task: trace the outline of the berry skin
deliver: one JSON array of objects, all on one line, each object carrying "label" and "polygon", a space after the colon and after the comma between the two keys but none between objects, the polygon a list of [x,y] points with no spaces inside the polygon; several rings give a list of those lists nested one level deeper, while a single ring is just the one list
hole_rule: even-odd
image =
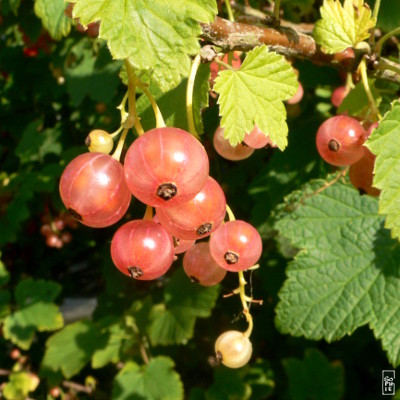
[{"label": "berry skin", "polygon": [[92,227],[106,227],[112,225],[123,217],[129,206],[131,195],[125,182],[123,168],[121,164],[109,155],[98,153],[84,153],[72,160],[65,169],[61,177],[60,184],[60,193],[62,201],[72,216],[73,216],[83,224]]},{"label": "berry skin", "polygon": [[177,254],[185,253],[188,249],[189,249],[195,244],[195,240],[189,240],[181,239],[173,237],[174,249],[175,256]]},{"label": "berry skin", "polygon": [[358,161],[350,166],[349,171],[349,176],[350,180],[354,187],[358,189],[361,194],[367,194],[373,196],[377,196],[380,194],[380,190],[375,188],[372,186],[373,180],[373,175],[375,159],[376,157],[364,146],[364,156]]},{"label": "berry skin", "polygon": [[135,140],[128,150],[125,159],[124,168],[127,185],[134,196],[144,203],[154,207],[170,207],[175,206],[191,199],[200,191],[206,182],[209,171],[208,156],[200,142],[187,132],[177,128],[164,127],[150,130]]},{"label": "berry skin", "polygon": [[188,240],[195,240],[206,237],[216,230],[223,220],[226,213],[226,202],[224,192],[218,183],[213,178],[208,177],[206,183],[199,193],[191,200],[174,207],[158,207],[156,213],[159,221],[171,235],[178,238]]},{"label": "berry skin", "polygon": [[198,283],[203,286],[212,286],[217,284],[223,280],[226,275],[227,271],[219,266],[214,260],[211,255],[208,242],[201,242],[196,244],[188,250],[186,252],[183,258],[183,267],[185,272],[192,281],[193,282]]},{"label": "berry skin", "polygon": [[255,149],[259,149],[267,146],[276,147],[278,147],[272,143],[271,139],[267,136],[259,129],[257,125],[255,125],[254,129],[249,133],[245,135],[243,142],[248,146]]},{"label": "berry skin", "polygon": [[302,99],[304,94],[304,89],[301,83],[299,82],[298,88],[296,93],[295,93],[293,97],[288,100],[287,99],[287,104],[292,105],[299,103]]},{"label": "berry skin", "polygon": [[114,263],[121,272],[135,279],[142,280],[153,280],[165,274],[172,264],[174,256],[174,247],[172,238],[162,226],[152,221],[139,220],[135,220],[122,225],[115,233],[111,245],[111,256]]},{"label": "berry skin", "polygon": [[316,137],[316,143],[319,154],[327,163],[337,166],[342,166],[354,164],[363,156],[363,144],[365,140],[365,131],[361,124],[355,119],[351,117],[343,115],[339,115],[330,118],[323,122],[319,128]]},{"label": "berry skin", "polygon": [[217,339],[215,343],[215,350],[217,359],[224,365],[230,368],[239,368],[247,364],[251,357],[252,353],[252,345],[250,340],[242,332],[234,330],[230,330],[221,334]]},{"label": "berry skin", "polygon": [[107,131],[96,129],[91,131],[85,140],[85,144],[87,145],[90,152],[97,152],[101,153],[108,154],[112,151],[114,144],[113,140],[111,136]]},{"label": "berry skin", "polygon": [[344,99],[346,97],[350,90],[344,85],[344,86],[337,87],[333,92],[331,98],[331,103],[337,108],[340,106]]},{"label": "berry skin", "polygon": [[228,160],[237,161],[245,159],[251,156],[254,152],[254,148],[241,144],[241,143],[234,147],[229,143],[229,140],[224,138],[224,128],[218,127],[214,134],[213,140],[213,144],[216,151],[220,156]]},{"label": "berry skin", "polygon": [[237,220],[227,222],[222,225],[211,235],[210,242],[210,252],[215,261],[223,268],[229,271],[236,272],[245,270],[256,264],[260,257],[262,252],[262,241],[260,235],[254,227],[245,221]]}]

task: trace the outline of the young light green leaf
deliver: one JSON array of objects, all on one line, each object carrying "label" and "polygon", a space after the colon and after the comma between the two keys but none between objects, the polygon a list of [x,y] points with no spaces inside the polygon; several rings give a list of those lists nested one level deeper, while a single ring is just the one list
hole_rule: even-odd
[{"label": "young light green leaf", "polygon": [[377,156],[375,163],[373,185],[382,191],[379,198],[379,213],[386,216],[385,227],[392,230],[392,236],[396,238],[400,238],[400,178],[399,174],[400,164],[400,149],[395,144],[399,142],[400,138],[400,102],[397,101],[393,103],[392,110],[388,112],[380,123],[378,128],[374,130],[366,144],[369,149]]},{"label": "young light green leaf", "polygon": [[267,46],[260,46],[249,52],[240,68],[236,70],[227,70],[221,71],[215,81],[214,89],[219,95],[218,102],[220,106],[221,125],[225,130],[225,136],[230,142],[233,147],[239,144],[247,133],[253,130],[255,124],[282,150],[286,147],[288,128],[286,122],[286,112],[283,101],[291,98],[296,92],[298,85],[296,77],[292,67],[282,56],[268,50]]},{"label": "young light green leaf", "polygon": [[35,0],[34,9],[35,13],[42,21],[44,27],[49,33],[52,38],[56,40],[60,40],[63,37],[68,35],[70,31],[71,25],[71,19],[67,18],[64,12],[66,4],[64,0]]},{"label": "young light green leaf", "polygon": [[151,359],[147,365],[141,366],[133,362],[127,362],[124,367],[117,375],[114,380],[112,395],[112,400],[144,399],[153,400],[180,400],[184,398],[183,387],[179,374],[174,371],[174,362],[169,358],[160,356]]},{"label": "young light green leaf", "polygon": [[282,363],[288,377],[289,385],[289,391],[290,399],[295,400],[305,400],[311,398],[329,400],[340,400],[344,393],[344,370],[343,366],[340,362],[330,363],[324,354],[318,350],[310,348],[306,350],[304,360],[300,360],[295,358],[288,358],[283,360]]},{"label": "young light green leaf", "polygon": [[152,323],[150,327],[150,338],[153,345],[161,344],[164,345],[186,343],[193,335],[196,318],[205,318],[209,316],[218,296],[219,290],[219,286],[205,287],[198,285],[192,284],[182,270],[177,270],[170,281],[169,281],[164,293],[165,302],[154,306],[151,315]]},{"label": "young light green leaf", "polygon": [[112,1],[102,0],[97,1],[83,0],[76,0],[73,12],[74,18],[80,18],[80,22],[85,25],[95,21],[100,21],[99,37],[106,40],[112,55],[114,59],[128,59],[139,74],[151,70],[153,79],[162,90],[166,91],[178,85],[182,78],[188,75],[190,64],[190,56],[199,51],[198,37],[202,31],[198,22],[211,22],[217,13],[216,0],[165,0],[161,2],[145,2],[141,0],[116,0]]},{"label": "young light green leaf", "polygon": [[400,337],[393,334],[400,327],[400,300],[393,293],[400,291],[400,275],[398,267],[400,260],[400,244],[390,238],[389,232],[383,228],[383,218],[377,214],[377,199],[359,195],[357,191],[349,186],[336,183],[315,195],[315,191],[324,186],[323,182],[314,182],[301,192],[297,192],[287,200],[286,210],[293,210],[288,214],[282,214],[276,226],[280,233],[291,240],[292,244],[301,249],[289,266],[287,272],[288,277],[279,294],[280,301],[277,307],[276,324],[282,332],[317,340],[324,338],[328,341],[336,340],[351,333],[360,326],[368,324],[374,331],[376,337],[381,340],[390,361],[393,365],[400,365]]},{"label": "young light green leaf", "polygon": [[355,47],[361,42],[369,37],[369,30],[376,25],[376,18],[372,18],[369,6],[362,0],[344,0],[343,7],[339,0],[324,0],[323,6],[320,9],[322,19],[316,22],[314,29],[314,37],[316,41],[321,47],[324,52],[332,54],[342,51],[349,47]]},{"label": "young light green leaf", "polygon": [[39,384],[41,382],[36,375],[26,372],[21,371],[12,372],[9,376],[9,382],[6,383],[2,391],[5,399],[10,400],[25,400],[30,392],[35,390]]}]

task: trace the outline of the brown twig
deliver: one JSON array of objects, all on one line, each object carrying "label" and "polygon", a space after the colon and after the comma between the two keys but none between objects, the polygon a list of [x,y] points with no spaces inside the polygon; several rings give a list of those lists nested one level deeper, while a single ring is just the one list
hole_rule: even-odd
[{"label": "brown twig", "polygon": [[83,392],[89,394],[90,394],[93,392],[93,388],[92,387],[83,385],[75,382],[69,381],[63,381],[62,384],[65,387],[74,390],[78,392]]},{"label": "brown twig", "polygon": [[[228,21],[217,16],[213,23],[207,24],[202,24],[202,37],[209,44],[220,47],[222,51],[227,52],[235,50],[244,51],[248,51],[258,46],[266,45],[272,50],[289,58],[294,58],[307,59],[315,63],[323,65],[328,65],[351,72],[356,70],[361,60],[365,54],[366,50],[361,50],[349,49],[342,52],[331,55],[323,53],[317,45],[312,36],[303,33],[291,27],[282,26],[275,28],[254,25]],[[400,83],[400,64],[395,63],[383,58],[378,58],[371,66],[369,73],[370,76],[394,82]]]}]

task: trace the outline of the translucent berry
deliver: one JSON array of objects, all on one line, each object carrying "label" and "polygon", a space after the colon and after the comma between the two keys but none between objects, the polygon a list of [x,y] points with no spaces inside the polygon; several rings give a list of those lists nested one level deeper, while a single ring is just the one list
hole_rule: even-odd
[{"label": "translucent berry", "polygon": [[259,126],[255,125],[254,129],[249,133],[245,135],[243,142],[248,146],[255,149],[259,149],[267,146],[276,147],[272,142],[270,138],[263,133],[258,127]]},{"label": "translucent berry", "polygon": [[227,222],[223,224],[211,235],[210,242],[210,252],[215,261],[224,269],[235,272],[245,270],[256,264],[260,257],[262,252],[262,241],[260,235],[254,227],[245,221],[238,220]]},{"label": "translucent berry", "polygon": [[224,365],[230,368],[239,368],[247,364],[251,357],[252,353],[252,345],[250,340],[242,332],[234,330],[230,330],[221,334],[217,339],[215,343],[215,350],[217,359]]},{"label": "translucent berry", "polygon": [[203,286],[210,286],[215,285],[222,281],[226,275],[227,271],[219,266],[212,257],[210,251],[208,242],[201,242],[196,244],[188,250],[186,252],[183,258],[183,263],[184,271],[193,282],[198,283]]},{"label": "translucent berry", "polygon": [[114,143],[113,139],[109,133],[103,130],[96,129],[88,133],[90,134],[86,137],[85,144],[87,145],[90,152],[97,152],[101,153],[108,154],[112,151]]},{"label": "translucent berry", "polygon": [[185,252],[189,249],[195,244],[195,240],[189,240],[181,239],[173,237],[174,249],[175,254],[180,254]]},{"label": "translucent berry", "polygon": [[355,119],[351,117],[343,115],[339,115],[330,118],[323,122],[319,128],[316,137],[316,141],[318,152],[325,161],[333,165],[340,166],[350,165],[358,161],[363,155],[363,144],[365,140],[365,131],[361,124]]},{"label": "translucent berry", "polygon": [[172,238],[162,226],[152,221],[139,220],[135,220],[122,225],[115,233],[111,245],[111,256],[114,263],[121,272],[135,279],[142,280],[153,280],[165,274],[172,264],[174,256],[174,246]]},{"label": "translucent berry", "polygon": [[177,128],[166,127],[150,130],[135,140],[128,150],[125,158],[124,169],[127,184],[133,195],[143,202],[154,207],[163,206],[172,207],[192,199],[202,188],[206,182],[209,170],[208,156],[200,142],[187,132]]},{"label": "translucent berry", "polygon": [[304,89],[301,83],[302,82],[299,82],[297,91],[296,92],[293,97],[288,100],[287,99],[287,104],[292,105],[299,103],[302,99],[304,94]]},{"label": "translucent berry", "polygon": [[61,177],[60,184],[60,191],[61,199],[71,215],[76,219],[85,225],[93,227],[104,227],[112,225],[123,217],[129,206],[131,194],[125,182],[122,165],[116,160],[108,155],[100,153],[84,153],[72,160],[65,169]]},{"label": "translucent berry", "polygon": [[368,194],[372,196],[377,196],[380,194],[380,190],[377,189],[372,186],[373,180],[373,173],[374,169],[375,157],[365,146],[364,148],[364,156],[358,161],[350,166],[349,172],[349,176],[350,180],[354,187],[358,189],[361,194]]},{"label": "translucent berry", "polygon": [[241,144],[241,143],[234,147],[229,143],[229,140],[224,138],[224,130],[222,127],[218,127],[214,134],[213,140],[213,144],[216,151],[220,156],[228,160],[237,161],[245,159],[249,157],[254,153],[254,149],[246,145]]},{"label": "translucent berry", "polygon": [[159,207],[156,211],[159,222],[165,227],[170,234],[181,239],[189,239],[196,240],[208,236],[217,229],[224,219],[226,212],[226,202],[224,192],[218,183],[213,178],[208,177],[205,185],[193,199],[174,207]]},{"label": "translucent berry", "polygon": [[342,103],[345,97],[346,97],[350,90],[344,85],[345,86],[340,86],[335,89],[334,90],[331,97],[331,102],[334,106],[338,108]]}]

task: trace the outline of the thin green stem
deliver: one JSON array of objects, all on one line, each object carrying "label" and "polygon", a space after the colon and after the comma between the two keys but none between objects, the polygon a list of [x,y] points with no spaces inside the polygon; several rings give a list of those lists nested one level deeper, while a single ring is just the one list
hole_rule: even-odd
[{"label": "thin green stem", "polygon": [[375,3],[372,15],[373,18],[377,19],[378,17],[381,1],[382,0],[376,0]]},{"label": "thin green stem", "polygon": [[247,300],[248,302],[248,298],[245,293],[245,287],[247,283],[244,277],[243,271],[239,271],[238,273],[239,279],[239,285],[238,290],[242,304],[243,308],[243,313],[248,323],[248,327],[246,331],[244,332],[244,336],[249,337],[251,334],[253,327],[253,322],[248,305]]},{"label": "thin green stem", "polygon": [[122,131],[124,127],[121,125],[116,131],[110,134],[111,137],[114,138],[118,136],[121,131]]},{"label": "thin green stem", "polygon": [[193,108],[193,94],[196,74],[201,61],[200,53],[193,60],[188,80],[187,84],[186,95],[186,108],[189,131],[193,136],[199,139],[199,136],[196,130],[194,119]]},{"label": "thin green stem", "polygon": [[167,126],[166,125],[164,119],[160,110],[154,98],[148,89],[147,85],[143,83],[140,79],[140,78],[136,77],[136,82],[137,86],[141,89],[148,98],[150,102],[154,112],[156,120],[156,127],[158,128]]},{"label": "thin green stem", "polygon": [[143,134],[144,130],[141,124],[138,117],[136,107],[136,76],[132,67],[127,60],[125,64],[127,69],[128,79],[128,103],[129,101],[128,117],[125,123],[124,122],[124,127],[130,128],[134,126],[139,136]]},{"label": "thin green stem", "polygon": [[215,59],[213,61],[217,64],[225,68],[225,69],[234,70],[235,70],[235,68],[228,64],[222,61],[217,58],[213,58]]},{"label": "thin green stem", "polygon": [[367,74],[366,59],[364,58],[361,62],[359,68],[365,92],[366,92],[369,102],[373,114],[377,116],[379,120],[383,119],[376,105],[375,100],[370,89]]},{"label": "thin green stem", "polygon": [[278,21],[280,18],[280,0],[275,0],[274,5],[274,14],[273,12],[274,18]]},{"label": "thin green stem", "polygon": [[153,208],[151,206],[147,205],[146,208],[145,214],[144,215],[143,220],[148,221],[152,221],[153,219]]},{"label": "thin green stem", "polygon": [[118,161],[120,160],[121,155],[124,143],[128,132],[130,128],[124,128],[123,132],[119,140],[116,148],[113,154],[112,153],[112,157]]},{"label": "thin green stem", "polygon": [[227,8],[228,17],[229,21],[234,22],[234,18],[232,8],[230,2],[230,0],[225,0],[226,10]]},{"label": "thin green stem", "polygon": [[226,210],[228,214],[229,220],[230,221],[235,221],[235,217],[233,212],[229,206],[228,207],[228,203],[226,206]]},{"label": "thin green stem", "polygon": [[398,35],[400,34],[400,27],[397,28],[387,33],[380,38],[376,45],[375,49],[375,53],[379,56],[381,55],[382,45],[383,47],[384,42],[393,36]]}]

